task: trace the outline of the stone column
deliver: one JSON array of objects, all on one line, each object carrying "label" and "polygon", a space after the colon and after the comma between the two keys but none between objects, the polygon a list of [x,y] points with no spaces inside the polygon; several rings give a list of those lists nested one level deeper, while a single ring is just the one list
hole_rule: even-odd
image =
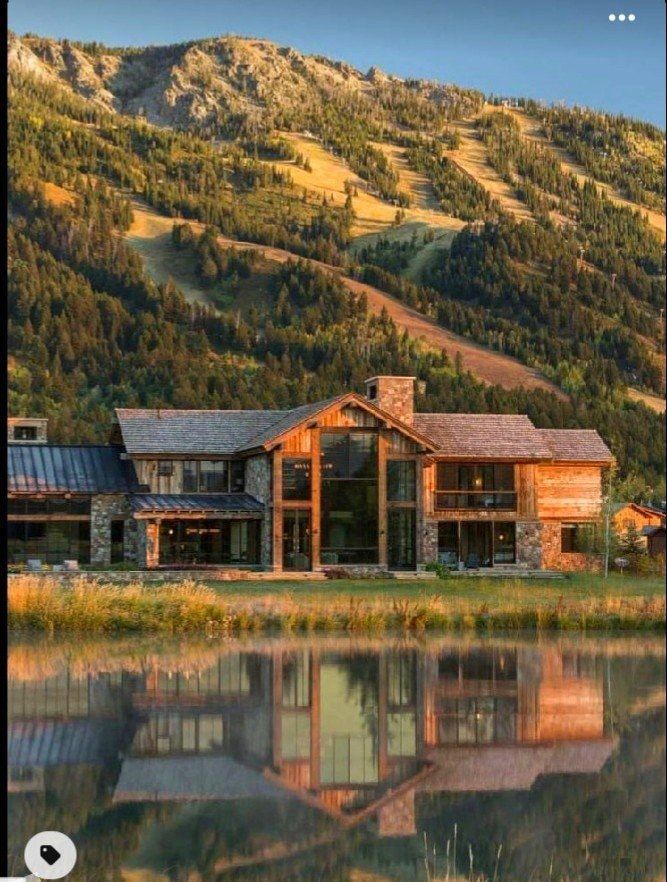
[{"label": "stone column", "polygon": [[438,556],[438,521],[432,520],[424,519],[423,528],[421,532],[422,552],[422,560],[423,564],[437,562]]},{"label": "stone column", "polygon": [[91,497],[91,512],[90,535],[91,556],[90,561],[92,565],[107,567],[111,564],[111,523],[113,519],[126,519],[128,515],[129,504],[126,495],[109,495],[99,495]]},{"label": "stone column", "polygon": [[541,569],[543,565],[542,524],[538,521],[516,521],[516,563],[525,566],[530,569]]},{"label": "stone column", "polygon": [[147,568],[156,568],[159,564],[159,546],[160,519],[146,521],[146,549],[145,564]]}]

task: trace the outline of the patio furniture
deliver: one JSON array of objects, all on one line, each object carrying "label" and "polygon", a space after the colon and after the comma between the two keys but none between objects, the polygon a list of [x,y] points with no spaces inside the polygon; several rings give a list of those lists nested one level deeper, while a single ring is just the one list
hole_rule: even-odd
[{"label": "patio furniture", "polygon": [[29,572],[42,572],[42,564],[41,560],[37,559],[28,559],[27,562],[27,568]]}]

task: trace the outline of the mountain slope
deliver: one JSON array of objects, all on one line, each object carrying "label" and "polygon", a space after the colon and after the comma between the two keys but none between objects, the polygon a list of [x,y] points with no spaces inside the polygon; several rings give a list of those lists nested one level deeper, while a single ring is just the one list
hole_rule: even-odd
[{"label": "mountain slope", "polygon": [[[661,213],[651,148],[662,137],[653,127],[609,116],[595,123],[604,129],[604,144],[618,144],[618,155],[587,144],[581,155],[590,167],[586,181],[564,167],[559,153],[564,142],[576,159],[577,115],[554,118],[529,102],[510,113],[489,105],[479,93],[452,86],[394,78],[374,69],[363,75],[346,64],[309,56],[261,40],[226,37],[169,47],[113,49],[10,34],[10,209],[19,264],[14,264],[12,298],[13,407],[60,411],[57,423],[63,433],[81,428],[87,406],[96,410],[101,427],[110,404],[249,401],[256,377],[268,368],[271,382],[257,392],[257,403],[295,403],[359,384],[365,371],[413,371],[428,380],[428,407],[472,410],[527,410],[541,426],[596,425],[617,455],[624,471],[654,485],[660,481],[662,420],[626,397],[629,386],[638,400],[654,404],[665,388],[660,362],[664,336],[659,312],[664,298],[664,250],[651,224],[635,208]],[[48,281],[59,274],[77,295],[105,313],[115,299],[130,314],[112,323],[118,352],[115,372],[104,363],[109,353],[78,361],[69,356],[77,347]],[[132,207],[160,219],[160,242],[138,233]],[[645,188],[628,204],[627,176],[634,161],[645,170]],[[516,120],[536,119],[543,140],[528,137]],[[154,341],[155,334],[171,340],[178,368]],[[625,202],[606,199],[600,184],[617,187]],[[180,365],[182,356],[192,346],[196,374]],[[188,221],[191,231],[171,238],[171,225]],[[348,346],[350,321],[358,322],[349,352],[334,349]],[[28,281],[16,268],[23,260],[32,268]],[[69,377],[78,391],[74,401],[66,388]],[[119,255],[128,277],[115,271]],[[46,347],[31,354],[27,341]],[[29,284],[28,306],[20,285]],[[274,360],[283,359],[277,381]],[[486,386],[464,372],[469,367]],[[61,340],[62,352],[46,336]]]}]

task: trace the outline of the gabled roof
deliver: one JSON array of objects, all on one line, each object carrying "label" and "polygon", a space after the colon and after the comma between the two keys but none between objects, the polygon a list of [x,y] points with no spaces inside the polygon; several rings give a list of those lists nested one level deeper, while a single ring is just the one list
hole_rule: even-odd
[{"label": "gabled roof", "polygon": [[129,492],[137,488],[137,479],[132,463],[120,459],[121,447],[107,445],[58,445],[42,443],[10,443],[8,445],[8,493],[87,493],[96,494]]},{"label": "gabled roof", "polygon": [[439,457],[456,459],[467,458],[478,460],[539,461],[550,460],[552,456],[551,449],[526,415],[499,414],[416,413],[414,417],[414,425],[417,430],[431,439],[437,449],[436,453]]},{"label": "gabled roof", "polygon": [[117,409],[116,413],[126,450],[131,455],[232,455],[269,447],[304,423],[332,408],[354,405],[361,407],[429,448],[433,445],[422,434],[381,409],[357,393],[348,393],[340,396],[287,410],[179,410]]},{"label": "gabled roof", "polygon": [[541,429],[540,432],[551,451],[554,461],[561,462],[573,461],[580,462],[611,463],[614,459],[612,453],[595,430],[581,429]]},{"label": "gabled roof", "polygon": [[625,509],[630,508],[647,517],[655,517],[663,519],[665,518],[665,513],[657,509],[630,501],[618,502],[612,505],[612,510],[614,514],[617,514]]}]

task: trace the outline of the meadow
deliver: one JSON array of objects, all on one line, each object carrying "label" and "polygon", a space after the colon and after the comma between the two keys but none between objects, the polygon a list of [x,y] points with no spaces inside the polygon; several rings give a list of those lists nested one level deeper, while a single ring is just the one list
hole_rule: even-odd
[{"label": "meadow", "polygon": [[465,578],[437,580],[339,580],[327,582],[266,581],[220,582],[114,582],[112,577],[76,577],[67,581],[37,574],[10,577],[8,592],[8,620],[11,631],[96,634],[148,633],[218,635],[268,632],[287,633],[361,633],[449,631],[502,632],[518,630],[553,631],[601,631],[665,630],[665,600],[662,579],[649,577],[609,576],[578,575],[562,580],[536,580]]}]

